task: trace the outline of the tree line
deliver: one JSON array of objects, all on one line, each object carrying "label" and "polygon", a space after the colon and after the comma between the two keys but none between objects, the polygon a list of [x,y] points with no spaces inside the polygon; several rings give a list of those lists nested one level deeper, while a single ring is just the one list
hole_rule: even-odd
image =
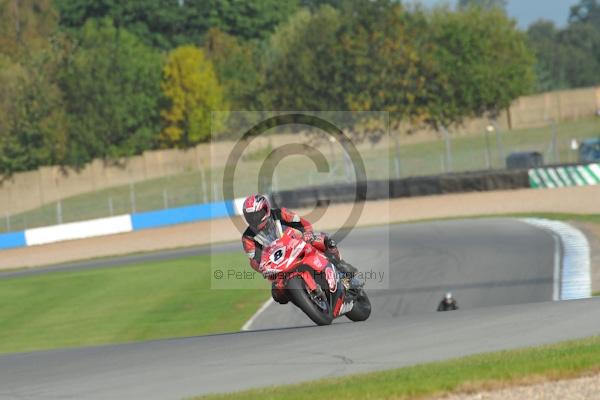
[{"label": "tree line", "polygon": [[[525,34],[503,11],[504,0],[461,0],[458,9],[407,6],[393,0],[170,0],[0,0],[0,174],[5,175],[46,165],[82,166],[94,158],[116,159],[159,148],[188,147],[210,139],[212,110],[388,110],[395,120],[441,128],[457,123],[468,117],[499,113],[520,95],[551,86],[555,62],[546,59],[539,40],[534,40],[535,25]],[[594,24],[595,0],[582,0],[582,9],[572,12],[572,24]],[[559,85],[577,85],[579,81],[562,81]]]},{"label": "tree line", "polygon": [[536,69],[537,75],[537,90],[542,91],[564,89],[597,85],[600,83],[600,3],[596,0],[581,0],[578,4],[571,7],[567,27],[557,28],[553,22],[541,20],[530,25],[527,31],[529,45],[535,54],[537,59]]}]

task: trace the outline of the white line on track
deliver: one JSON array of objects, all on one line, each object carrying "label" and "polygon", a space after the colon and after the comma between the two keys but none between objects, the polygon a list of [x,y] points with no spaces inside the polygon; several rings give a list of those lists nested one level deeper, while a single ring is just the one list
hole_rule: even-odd
[{"label": "white line on track", "polygon": [[271,297],[270,299],[266,301],[252,317],[242,326],[241,330],[243,331],[247,331],[251,329],[251,326],[257,317],[265,311],[267,307],[274,303],[273,299]]}]

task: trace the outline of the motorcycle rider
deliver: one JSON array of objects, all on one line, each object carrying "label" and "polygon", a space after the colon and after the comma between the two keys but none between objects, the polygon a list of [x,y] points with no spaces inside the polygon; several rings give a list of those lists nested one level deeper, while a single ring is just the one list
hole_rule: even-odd
[{"label": "motorcycle rider", "polygon": [[[340,272],[349,277],[351,273],[356,272],[355,268],[342,261],[335,241],[324,233],[314,233],[311,223],[294,212],[285,208],[272,208],[267,197],[260,194],[256,194],[246,197],[243,206],[243,214],[248,226],[242,236],[242,245],[249,259],[251,267],[258,272],[264,273],[259,269],[263,247],[268,246],[275,238],[268,236],[275,231],[274,226],[276,220],[280,221],[283,227],[290,227],[298,230],[303,233],[304,240],[325,254]],[[272,298],[280,304],[286,304],[289,300],[281,280],[275,280],[272,286]]]},{"label": "motorcycle rider", "polygon": [[440,302],[437,311],[447,311],[458,310],[458,306],[456,301],[453,297],[451,292],[447,292],[444,298]]}]

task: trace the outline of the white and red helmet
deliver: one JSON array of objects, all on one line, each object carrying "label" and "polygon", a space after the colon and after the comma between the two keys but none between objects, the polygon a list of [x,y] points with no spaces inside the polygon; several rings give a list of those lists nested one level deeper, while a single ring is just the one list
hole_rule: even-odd
[{"label": "white and red helmet", "polygon": [[243,207],[243,212],[245,219],[249,226],[255,230],[260,231],[266,226],[271,214],[271,208],[270,203],[267,197],[259,194],[251,195],[245,199]]}]

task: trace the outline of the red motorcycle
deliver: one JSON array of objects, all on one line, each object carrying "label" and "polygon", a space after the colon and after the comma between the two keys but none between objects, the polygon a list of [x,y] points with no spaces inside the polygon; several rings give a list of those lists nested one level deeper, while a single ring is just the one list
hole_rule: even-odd
[{"label": "red motorcycle", "polygon": [[268,244],[264,248],[261,258],[260,269],[271,281],[282,280],[292,302],[298,307],[314,322],[318,325],[330,325],[335,318],[344,315],[353,321],[365,321],[371,314],[371,305],[369,299],[363,288],[363,284],[355,277],[343,276],[323,253],[303,240],[302,233],[290,227],[283,231],[280,222],[276,221],[274,233],[265,235],[261,239]]}]

